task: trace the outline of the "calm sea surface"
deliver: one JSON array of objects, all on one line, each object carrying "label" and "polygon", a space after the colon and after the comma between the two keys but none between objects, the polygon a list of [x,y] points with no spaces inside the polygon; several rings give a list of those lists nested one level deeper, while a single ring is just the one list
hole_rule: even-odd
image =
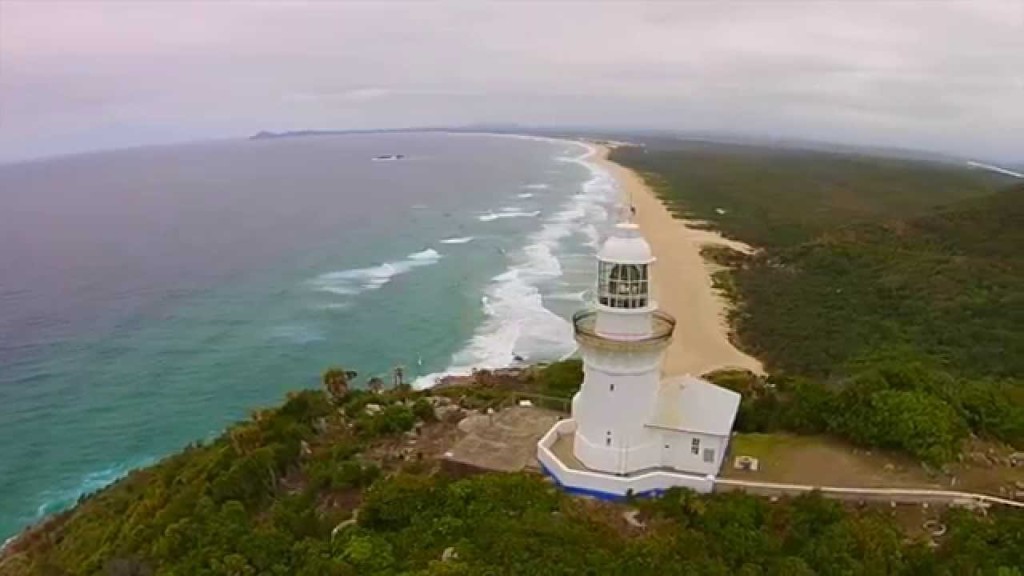
[{"label": "calm sea surface", "polygon": [[[531,361],[558,359],[575,351],[567,319],[591,283],[595,245],[608,226],[619,196],[611,177],[585,160],[586,148],[576,143],[479,135],[405,134],[322,137],[212,143],[111,152],[0,166],[0,541],[44,515],[71,505],[76,499],[195,440],[211,437],[255,407],[277,403],[288,390],[317,386],[321,370],[334,364],[358,371],[360,382],[400,364],[418,386],[428,386],[439,374],[508,365],[517,354]],[[402,160],[374,161],[376,154],[405,154]]]}]

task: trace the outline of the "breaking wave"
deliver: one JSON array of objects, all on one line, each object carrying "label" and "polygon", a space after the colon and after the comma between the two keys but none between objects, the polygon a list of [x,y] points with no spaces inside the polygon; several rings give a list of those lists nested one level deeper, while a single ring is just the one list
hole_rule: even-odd
[{"label": "breaking wave", "polygon": [[471,236],[467,236],[465,237],[453,237],[440,240],[440,244],[464,244],[468,243],[475,238]]},{"label": "breaking wave", "polygon": [[511,209],[506,209],[503,211],[496,213],[492,211],[479,216],[478,220],[482,222],[488,222],[501,219],[516,218],[528,218],[540,216],[540,211],[534,211],[528,212]]},{"label": "breaking wave", "polygon": [[430,265],[439,261],[442,257],[435,249],[427,249],[422,251],[409,254],[405,259],[391,262],[386,262],[376,266],[331,272],[319,276],[310,281],[313,288],[319,291],[345,296],[353,296],[368,291],[378,289],[389,282],[396,276],[410,271],[418,267]]},{"label": "breaking wave", "polygon": [[63,490],[51,490],[43,492],[40,497],[43,502],[36,507],[36,518],[41,518],[71,507],[80,498],[104,488],[125,476],[133,470],[147,466],[154,462],[155,458],[141,458],[130,462],[116,465],[94,472],[85,475],[74,488]]}]

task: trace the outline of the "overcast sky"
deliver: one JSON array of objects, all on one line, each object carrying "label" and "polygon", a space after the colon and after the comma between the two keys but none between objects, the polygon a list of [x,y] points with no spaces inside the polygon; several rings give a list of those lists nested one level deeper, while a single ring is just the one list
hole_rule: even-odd
[{"label": "overcast sky", "polygon": [[0,0],[0,161],[66,152],[186,140],[245,136],[260,130],[403,127],[412,125],[505,122],[713,130],[936,150],[995,160],[1024,160],[1024,0],[953,2],[722,2],[524,3],[275,2],[91,1]]}]

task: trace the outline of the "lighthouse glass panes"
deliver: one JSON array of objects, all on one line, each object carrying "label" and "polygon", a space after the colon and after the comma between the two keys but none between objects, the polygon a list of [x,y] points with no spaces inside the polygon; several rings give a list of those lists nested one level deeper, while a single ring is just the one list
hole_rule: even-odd
[{"label": "lighthouse glass panes", "polygon": [[644,308],[648,306],[649,288],[649,273],[647,264],[618,264],[609,262],[599,261],[598,278],[598,285],[599,303],[607,307],[625,309]]}]

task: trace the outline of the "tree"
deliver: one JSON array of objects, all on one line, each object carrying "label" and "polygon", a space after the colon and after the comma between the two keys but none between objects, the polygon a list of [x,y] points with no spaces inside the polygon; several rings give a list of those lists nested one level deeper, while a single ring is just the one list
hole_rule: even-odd
[{"label": "tree", "polygon": [[353,371],[347,371],[342,368],[331,368],[324,372],[322,379],[323,385],[329,396],[336,402],[343,400],[349,391],[349,382],[356,377],[357,373]]}]

